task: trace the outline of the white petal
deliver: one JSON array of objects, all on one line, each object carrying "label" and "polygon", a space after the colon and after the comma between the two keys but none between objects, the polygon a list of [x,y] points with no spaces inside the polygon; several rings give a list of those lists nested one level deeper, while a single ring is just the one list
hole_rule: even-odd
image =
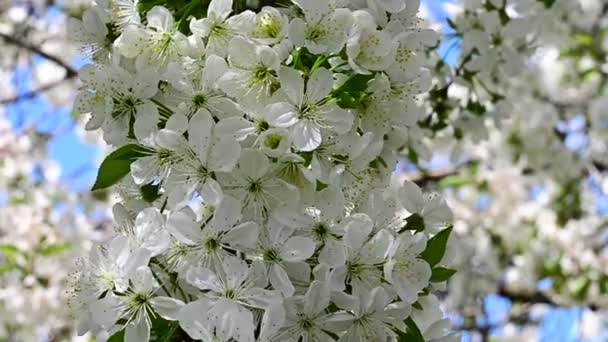
[{"label": "white petal", "polygon": [[217,84],[217,80],[222,76],[228,71],[228,67],[226,61],[222,58],[218,56],[214,55],[209,55],[205,63],[204,74],[204,85],[209,89],[213,89]]},{"label": "white petal", "polygon": [[135,25],[128,25],[123,29],[122,33],[114,43],[115,46],[120,53],[124,56],[128,58],[134,58],[138,56],[146,47],[148,35],[145,30]]},{"label": "white petal", "polygon": [[220,299],[213,307],[210,312],[210,314],[214,319],[216,327],[216,332],[222,341],[227,341],[231,338],[240,342],[254,342],[254,332],[255,328],[253,324],[253,315],[250,311],[230,300],[224,299]]},{"label": "white petal", "polygon": [[126,342],[134,342],[149,341],[150,335],[150,328],[148,320],[140,316],[139,321],[133,321],[128,324],[125,329],[124,340]]},{"label": "white petal", "polygon": [[399,190],[399,199],[404,208],[408,210],[411,213],[419,213],[424,207],[424,201],[421,189],[414,183],[410,181],[405,181]]},{"label": "white petal", "polygon": [[310,283],[311,271],[310,266],[307,262],[303,261],[293,262],[284,261],[283,264],[285,269],[288,274],[289,278],[295,283],[306,284]]},{"label": "white petal", "polygon": [[213,218],[211,222],[211,226],[216,229],[222,231],[228,230],[234,226],[241,218],[241,204],[238,200],[231,196],[225,195],[221,200],[219,204],[215,209],[213,214]]},{"label": "white petal", "polygon": [[240,170],[243,175],[253,180],[257,180],[263,177],[268,171],[270,164],[268,159],[261,151],[252,149],[244,149],[241,153],[238,164]]},{"label": "white petal", "polygon": [[333,73],[325,68],[321,67],[315,70],[308,81],[306,89],[307,102],[312,103],[316,103],[323,99],[333,88]]},{"label": "white petal", "polygon": [[304,312],[312,316],[315,316],[321,312],[329,305],[330,297],[330,291],[327,283],[322,281],[314,280],[308,289],[305,295],[304,308]]},{"label": "white petal", "polygon": [[195,222],[191,217],[182,211],[178,211],[171,214],[167,222],[166,227],[168,231],[172,234],[174,238],[185,244],[194,245],[200,240],[202,235],[200,225]]},{"label": "white petal", "polygon": [[210,270],[206,268],[200,267],[194,267],[189,269],[186,273],[186,280],[193,285],[203,290],[213,290],[217,292],[221,292],[222,288],[221,282],[214,273]]},{"label": "white petal", "polygon": [[90,309],[92,316],[93,320],[98,324],[103,327],[108,328],[113,325],[119,319],[119,315],[121,303],[118,297],[110,293],[103,298],[99,300],[95,300],[90,303]]},{"label": "white petal", "polygon": [[348,111],[341,108],[335,104],[326,105],[324,109],[328,109],[323,113],[323,117],[329,126],[335,131],[340,134],[346,134],[351,128],[353,124],[353,115]]},{"label": "white petal", "polygon": [[226,275],[227,284],[226,285],[230,288],[239,288],[246,279],[249,273],[249,267],[245,261],[235,257],[226,257],[223,261],[223,268]]},{"label": "white petal", "polygon": [[280,292],[283,297],[286,298],[292,296],[295,291],[295,289],[292,284],[286,272],[279,264],[274,264],[270,266],[269,278],[270,282],[275,289]]},{"label": "white petal", "polygon": [[185,304],[181,301],[173,298],[161,296],[151,298],[150,302],[155,312],[165,319],[168,320],[178,320],[178,314]]},{"label": "white petal", "polygon": [[147,23],[148,27],[154,28],[158,31],[164,32],[169,31],[173,28],[173,16],[170,11],[166,8],[162,6],[155,6],[147,12]]},{"label": "white petal", "polygon": [[260,227],[257,223],[253,222],[246,222],[239,225],[230,230],[224,237],[224,241],[226,241],[229,245],[240,249],[242,248],[247,249],[254,248],[257,242],[258,237],[260,229]]},{"label": "white petal", "polygon": [[308,120],[301,120],[290,129],[293,135],[293,143],[295,147],[302,151],[311,151],[317,148],[321,144],[322,140],[321,132],[319,126],[312,122]]},{"label": "white petal", "polygon": [[134,230],[139,247],[147,249],[151,254],[151,256],[155,256],[165,251],[169,247],[170,241],[169,233],[165,229],[165,217],[155,208],[147,208],[139,213],[136,218]]},{"label": "white petal", "polygon": [[302,104],[303,97],[304,91],[304,81],[298,71],[294,69],[287,67],[283,67],[279,72],[279,77],[281,85],[281,89],[285,92],[291,103],[298,106]]},{"label": "white petal", "polygon": [[276,303],[280,303],[282,300],[282,298],[278,292],[270,290],[259,288],[251,288],[244,291],[242,295],[242,299],[250,305],[256,307],[265,309]]},{"label": "white petal", "polygon": [[229,138],[221,138],[219,139],[214,139],[207,162],[210,170],[222,172],[228,172],[232,170],[236,164],[240,155],[241,147],[239,143],[235,139]]},{"label": "white petal", "polygon": [[346,260],[346,253],[342,243],[331,240],[325,241],[326,245],[321,249],[319,256],[319,262],[325,263],[330,266],[334,266],[343,265]]},{"label": "white petal", "polygon": [[137,268],[134,273],[131,277],[132,287],[136,293],[144,293],[152,291],[155,288],[159,286],[155,279],[149,267],[146,265]]},{"label": "white petal", "polygon": [[367,241],[368,237],[371,232],[373,227],[373,223],[368,215],[362,214],[356,214],[351,216],[351,221],[346,225],[345,230],[344,241],[347,246],[351,248],[352,251],[359,251],[361,247]]},{"label": "white petal", "polygon": [[223,191],[219,183],[215,180],[209,177],[208,177],[203,184],[200,190],[200,195],[204,202],[213,206],[217,205],[223,196]]},{"label": "white petal", "polygon": [[203,109],[201,109],[194,114],[190,120],[188,131],[189,141],[193,149],[199,157],[204,165],[206,165],[208,152],[211,145],[212,131],[214,122],[209,112]]},{"label": "white petal", "polygon": [[286,241],[284,245],[281,246],[281,255],[284,260],[289,261],[301,261],[306,259],[310,257],[314,254],[315,246],[314,242],[310,238],[298,236],[295,236]]},{"label": "white petal", "polygon": [[166,129],[182,133],[186,132],[189,126],[188,119],[183,113],[175,113],[168,119],[165,127]]},{"label": "white petal", "polygon": [[207,312],[210,310],[211,304],[208,299],[204,298],[186,304],[180,311],[178,315],[180,326],[191,338],[206,341],[214,340],[211,334],[212,327],[207,316]]},{"label": "white petal", "polygon": [[374,235],[364,246],[360,252],[360,256],[362,260],[369,264],[377,264],[383,262],[388,251],[390,245],[392,241],[392,236],[385,228]]},{"label": "white petal", "polygon": [[372,290],[366,304],[366,312],[382,312],[390,302],[391,300],[389,296],[385,290],[381,287],[377,287]]},{"label": "white petal", "polygon": [[272,126],[282,128],[289,127],[293,125],[299,121],[298,116],[297,109],[292,105],[288,103],[284,102],[279,102],[277,103],[273,103],[269,105],[264,109],[265,117]]},{"label": "white petal", "polygon": [[178,132],[166,129],[161,129],[156,136],[155,140],[157,145],[162,148],[165,149],[176,151],[182,150],[186,145],[186,141],[184,137]]},{"label": "white petal", "polygon": [[323,220],[330,221],[336,220],[342,216],[344,211],[344,196],[342,192],[338,187],[334,186],[330,186],[317,193],[315,206],[321,211],[320,215]]},{"label": "white petal", "polygon": [[147,101],[142,104],[137,106],[137,114],[135,115],[134,132],[137,139],[142,142],[150,141],[155,133],[158,132],[158,127],[157,125],[160,117],[159,116],[157,107],[150,101]]},{"label": "white petal", "polygon": [[286,314],[283,306],[280,302],[272,305],[266,309],[262,318],[261,324],[261,328],[260,332],[259,341],[266,341],[280,330],[284,323]]},{"label": "white petal", "polygon": [[209,4],[208,11],[208,15],[212,14],[216,16],[217,17],[224,19],[228,17],[228,16],[232,11],[232,7],[233,1],[231,0],[212,0]]},{"label": "white petal", "polygon": [[220,137],[231,138],[241,142],[251,134],[255,133],[255,128],[253,125],[253,123],[241,117],[231,117],[224,119],[220,120],[215,127],[214,133]]},{"label": "white petal", "polygon": [[137,159],[130,165],[131,175],[135,184],[140,185],[147,183],[155,176],[158,170],[156,163],[157,161],[156,156],[151,156],[149,157],[142,157]]},{"label": "white petal", "polygon": [[300,47],[304,46],[305,42],[306,34],[305,35],[306,29],[306,24],[302,19],[298,18],[294,18],[290,23],[288,29],[288,35],[289,39],[296,47]]}]

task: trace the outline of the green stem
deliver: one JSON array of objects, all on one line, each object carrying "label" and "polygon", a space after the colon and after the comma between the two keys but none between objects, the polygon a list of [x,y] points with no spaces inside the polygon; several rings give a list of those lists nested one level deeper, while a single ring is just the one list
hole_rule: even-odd
[{"label": "green stem", "polygon": [[170,296],[171,293],[168,290],[164,284],[160,279],[156,273],[151,267],[150,269],[153,276],[160,285],[164,292],[165,292],[167,296]]}]

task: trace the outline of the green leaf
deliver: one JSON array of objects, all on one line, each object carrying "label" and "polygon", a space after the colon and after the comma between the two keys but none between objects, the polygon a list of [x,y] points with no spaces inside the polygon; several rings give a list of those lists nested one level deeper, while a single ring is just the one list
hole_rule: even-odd
[{"label": "green leaf", "polygon": [[537,0],[543,3],[546,8],[551,8],[556,1],[557,0]]},{"label": "green leaf", "polygon": [[140,187],[140,193],[145,201],[151,203],[161,197],[161,194],[159,193],[160,187],[160,185],[147,184]]},{"label": "green leaf", "polygon": [[147,155],[151,150],[136,144],[130,144],[121,147],[109,154],[103,161],[100,166],[95,183],[93,186],[92,191],[103,189],[115,184],[130,172],[130,166],[133,161],[140,157]]},{"label": "green leaf", "polygon": [[419,163],[419,159],[418,154],[415,149],[411,148],[408,148],[407,156],[408,160],[417,165]]},{"label": "green leaf", "polygon": [[425,225],[423,217],[416,213],[414,213],[406,218],[406,225],[399,230],[398,233],[400,234],[408,230],[412,230],[418,232],[424,231],[425,227]]},{"label": "green leaf", "polygon": [[452,20],[449,18],[447,18],[447,20],[449,27],[456,31],[458,30],[457,27],[456,23]]},{"label": "green leaf", "polygon": [[409,318],[404,321],[407,327],[406,332],[397,331],[398,337],[398,342],[423,342],[425,341],[423,336],[416,324],[410,316]]},{"label": "green leaf", "polygon": [[438,185],[440,189],[444,189],[449,187],[454,188],[458,188],[464,185],[473,183],[473,181],[469,178],[463,176],[457,175],[451,175],[453,176],[449,176],[442,178],[438,184]]},{"label": "green leaf", "polygon": [[422,311],[423,309],[422,305],[417,301],[413,303],[412,306],[414,308]]},{"label": "green leaf", "polygon": [[586,297],[589,288],[591,284],[591,280],[587,277],[585,276],[581,276],[574,280],[573,286],[571,288],[571,292],[574,298],[575,298],[580,301],[583,301]]},{"label": "green leaf", "polygon": [[121,329],[121,330],[117,332],[109,338],[108,338],[107,342],[123,342],[124,340],[124,329]]},{"label": "green leaf", "polygon": [[316,191],[321,191],[326,188],[328,187],[328,185],[318,180],[316,182]]},{"label": "green leaf", "polygon": [[450,226],[445,229],[439,232],[434,236],[428,240],[425,250],[420,254],[420,258],[426,260],[430,265],[432,267],[439,263],[444,256],[448,239],[453,228],[454,227]]},{"label": "green leaf", "polygon": [[607,294],[608,294],[608,276],[605,275],[601,277],[599,281],[599,286],[600,294],[604,295]]},{"label": "green leaf", "polygon": [[56,244],[43,245],[39,250],[40,255],[48,256],[61,254],[71,250],[72,246],[71,244],[67,243],[54,243]]},{"label": "green leaf", "polygon": [[360,107],[365,101],[367,94],[368,82],[376,76],[373,74],[366,75],[362,74],[357,74],[352,76],[341,85],[330,93],[330,98],[336,99],[339,106],[343,108],[353,108]]},{"label": "green leaf", "polygon": [[442,282],[447,280],[451,277],[456,273],[456,270],[440,266],[438,266],[432,269],[432,273],[430,281],[433,282]]},{"label": "green leaf", "polygon": [[579,33],[573,35],[574,40],[580,44],[586,46],[591,46],[593,43],[593,38],[592,36],[588,34]]},{"label": "green leaf", "polygon": [[21,254],[21,252],[15,245],[7,244],[0,244],[0,253],[4,255],[7,258],[14,258],[20,254]]},{"label": "green leaf", "polygon": [[484,105],[476,101],[472,101],[470,99],[466,106],[466,109],[472,113],[478,116],[483,116],[486,111],[486,109]]}]

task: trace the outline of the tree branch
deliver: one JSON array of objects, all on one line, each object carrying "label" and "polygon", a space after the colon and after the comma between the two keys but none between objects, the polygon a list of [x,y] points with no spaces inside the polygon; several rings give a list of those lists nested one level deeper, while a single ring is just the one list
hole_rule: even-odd
[{"label": "tree branch", "polygon": [[[518,293],[511,290],[501,285],[498,290],[496,294],[502,297],[509,299],[511,302],[515,302],[531,304],[546,304],[552,306],[565,306],[558,303],[553,300],[545,294],[540,291],[536,291],[531,293]],[[586,305],[589,309],[593,311],[598,310],[598,304],[591,303]]]},{"label": "tree branch", "polygon": [[1,32],[0,33],[0,38],[11,44],[30,51],[31,52],[39,55],[46,59],[51,61],[60,66],[66,70],[66,78],[73,78],[78,74],[76,70],[68,64],[57,57],[47,53],[42,50],[38,47],[28,42]]},{"label": "tree branch", "polygon": [[36,89],[14,96],[15,97],[0,100],[0,105],[5,105],[25,100],[31,99],[37,96],[41,93],[45,91],[49,90],[57,86],[66,81],[70,78],[67,74],[65,77],[61,79],[44,85]]}]

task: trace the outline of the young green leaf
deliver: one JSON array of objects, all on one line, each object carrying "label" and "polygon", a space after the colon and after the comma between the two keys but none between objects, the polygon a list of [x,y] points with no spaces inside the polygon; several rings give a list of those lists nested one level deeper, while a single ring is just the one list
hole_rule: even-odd
[{"label": "young green leaf", "polygon": [[397,331],[398,337],[398,342],[425,342],[424,338],[421,332],[412,318],[408,317],[405,321],[407,327],[406,332]]},{"label": "young green leaf", "polygon": [[456,273],[456,270],[440,266],[439,266],[432,268],[432,274],[430,280],[430,282],[440,282],[448,280],[448,279]]},{"label": "young green leaf", "polygon": [[431,267],[432,267],[439,263],[444,256],[447,243],[448,239],[453,227],[451,225],[445,229],[439,232],[434,236],[428,240],[427,245],[425,249],[420,255],[420,257],[429,263]]},{"label": "young green leaf", "polygon": [[96,180],[93,186],[92,191],[106,188],[116,183],[129,173],[131,163],[140,157],[147,155],[151,151],[137,144],[129,144],[119,148],[111,153],[104,159],[99,168]]},{"label": "young green leaf", "polygon": [[423,217],[416,213],[414,213],[406,218],[406,224],[397,232],[400,234],[408,230],[412,230],[416,232],[420,232],[425,230],[425,225]]},{"label": "young green leaf", "polygon": [[39,253],[42,255],[47,256],[56,255],[64,253],[68,251],[72,248],[72,245],[68,243],[57,243],[53,244],[44,245],[39,249]]}]

